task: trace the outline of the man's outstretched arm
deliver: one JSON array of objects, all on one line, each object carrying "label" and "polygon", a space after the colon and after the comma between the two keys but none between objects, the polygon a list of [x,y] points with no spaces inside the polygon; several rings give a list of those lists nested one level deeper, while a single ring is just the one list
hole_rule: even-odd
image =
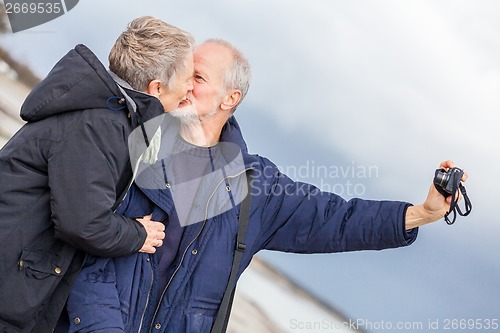
[{"label": "man's outstretched arm", "polygon": [[[433,184],[432,184],[429,190],[427,198],[423,204],[408,207],[406,211],[405,220],[406,230],[408,230],[442,219],[450,207],[452,197],[450,196],[446,198],[438,192]],[[440,168],[447,170],[455,166],[453,162],[448,160],[441,163],[439,167]],[[462,181],[466,181],[468,176],[465,172]],[[459,198],[461,198],[460,193],[459,194]]]}]

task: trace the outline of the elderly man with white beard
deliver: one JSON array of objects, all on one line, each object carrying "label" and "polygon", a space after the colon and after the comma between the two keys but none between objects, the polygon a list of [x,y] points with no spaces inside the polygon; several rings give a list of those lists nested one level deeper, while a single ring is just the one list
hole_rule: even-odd
[{"label": "elderly man with white beard", "polygon": [[[139,254],[117,259],[95,258],[82,272],[68,301],[68,311],[72,332],[225,332],[235,283],[255,254],[263,249],[299,253],[328,253],[363,250],[379,250],[410,245],[416,239],[419,226],[442,219],[451,203],[432,186],[424,203],[416,206],[406,202],[365,200],[358,198],[347,201],[333,193],[322,192],[313,185],[294,181],[284,175],[268,159],[249,153],[233,114],[247,93],[250,81],[250,68],[245,56],[230,44],[221,40],[209,40],[196,48],[194,54],[194,87],[187,106],[163,116],[148,127],[152,144],[137,154],[136,182],[117,212],[127,216],[151,215],[153,220],[165,223],[166,240],[155,254]],[[439,167],[446,169],[454,167],[453,162],[445,161]]]}]

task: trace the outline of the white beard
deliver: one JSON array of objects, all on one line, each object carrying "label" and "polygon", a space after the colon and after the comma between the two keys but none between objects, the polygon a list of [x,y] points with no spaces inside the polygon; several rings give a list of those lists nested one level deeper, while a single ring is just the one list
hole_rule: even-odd
[{"label": "white beard", "polygon": [[198,114],[194,105],[189,105],[184,107],[176,109],[168,113],[171,115],[176,118],[180,121],[182,125],[186,125],[190,126],[195,125],[200,123],[200,120]]}]

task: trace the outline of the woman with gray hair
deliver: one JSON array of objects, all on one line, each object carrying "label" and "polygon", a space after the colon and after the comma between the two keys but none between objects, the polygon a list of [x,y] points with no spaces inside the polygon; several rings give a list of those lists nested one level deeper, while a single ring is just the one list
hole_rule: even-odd
[{"label": "woman with gray hair", "polygon": [[115,43],[109,57],[111,72],[107,71],[95,55],[85,45],[78,45],[59,61],[45,79],[36,86],[24,102],[21,111],[22,118],[28,122],[0,151],[0,264],[0,332],[53,332],[63,309],[71,288],[88,254],[105,257],[127,256],[138,251],[152,253],[164,237],[164,224],[145,218],[135,220],[114,213],[132,178],[132,170],[129,160],[128,135],[147,121],[183,105],[192,86],[194,38],[189,34],[154,17],[141,17],[131,22]]},{"label": "woman with gray hair", "polygon": [[192,53],[195,41],[190,34],[151,16],[144,16],[134,20],[129,24],[128,29],[119,36],[109,55],[110,71],[124,81],[116,80],[121,84],[128,85],[133,89],[151,94],[160,100],[166,112],[182,107],[182,101],[186,99],[186,95],[193,87],[192,75],[194,70]]}]

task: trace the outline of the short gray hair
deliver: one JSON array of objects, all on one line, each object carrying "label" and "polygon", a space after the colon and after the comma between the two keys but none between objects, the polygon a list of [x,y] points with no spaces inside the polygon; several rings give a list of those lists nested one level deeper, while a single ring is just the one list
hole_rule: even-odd
[{"label": "short gray hair", "polygon": [[223,82],[225,90],[236,89],[240,90],[242,95],[240,100],[238,104],[233,108],[233,112],[242,101],[247,94],[250,86],[251,78],[251,70],[249,62],[242,52],[237,49],[237,48],[227,41],[220,39],[208,39],[202,44],[210,43],[222,46],[226,48],[231,52],[233,56],[233,60],[231,68],[226,72],[223,78]]},{"label": "short gray hair", "polygon": [[151,16],[142,16],[130,22],[127,28],[118,38],[110,52],[109,56],[110,70],[128,83],[135,89],[141,91],[146,91],[149,83],[157,79],[169,87],[179,68],[185,65],[184,60],[187,55],[193,51],[195,41],[192,35],[176,27]]}]

